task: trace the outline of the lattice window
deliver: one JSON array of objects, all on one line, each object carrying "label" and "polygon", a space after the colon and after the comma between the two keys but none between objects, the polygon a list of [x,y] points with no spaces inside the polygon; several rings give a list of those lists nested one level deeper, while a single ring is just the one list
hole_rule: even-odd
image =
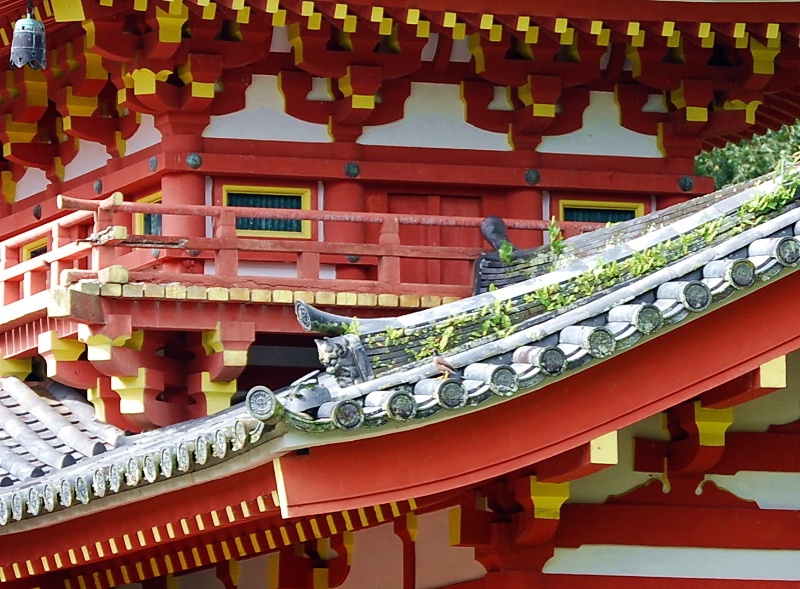
[{"label": "lattice window", "polygon": [[[235,207],[275,208],[283,209],[306,210],[310,209],[310,189],[236,186],[224,186],[223,191],[224,206]],[[237,217],[236,224],[237,234],[268,237],[308,238],[311,236],[311,222],[292,219]]]}]

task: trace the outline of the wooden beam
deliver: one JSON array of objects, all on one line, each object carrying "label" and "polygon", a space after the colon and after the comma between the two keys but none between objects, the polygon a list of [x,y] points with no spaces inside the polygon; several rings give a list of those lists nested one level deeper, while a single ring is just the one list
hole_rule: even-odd
[{"label": "wooden beam", "polygon": [[702,394],[700,398],[704,407],[715,409],[722,409],[734,406],[760,397],[786,387],[786,356],[780,356],[741,376],[735,378]]}]

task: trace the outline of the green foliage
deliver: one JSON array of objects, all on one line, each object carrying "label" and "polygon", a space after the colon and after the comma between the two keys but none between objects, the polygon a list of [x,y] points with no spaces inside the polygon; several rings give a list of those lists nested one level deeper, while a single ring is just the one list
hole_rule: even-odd
[{"label": "green foliage", "polygon": [[564,250],[564,238],[561,229],[556,222],[555,217],[552,217],[548,229],[548,233],[551,250],[556,256],[560,255]]},{"label": "green foliage", "polygon": [[791,154],[800,152],[800,122],[793,125],[786,126],[774,131],[768,131],[762,136],[757,136],[737,144],[731,144],[698,155],[694,161],[697,175],[713,176],[715,182],[715,187],[719,188],[752,179],[772,171],[779,161],[788,159]]},{"label": "green foliage", "polygon": [[350,322],[346,326],[344,329],[343,334],[349,334],[360,335],[360,326],[358,318],[354,316]]},{"label": "green foliage", "polygon": [[498,254],[501,261],[505,264],[509,264],[513,261],[514,255],[514,249],[512,244],[507,240],[503,240],[502,244],[498,250]]}]

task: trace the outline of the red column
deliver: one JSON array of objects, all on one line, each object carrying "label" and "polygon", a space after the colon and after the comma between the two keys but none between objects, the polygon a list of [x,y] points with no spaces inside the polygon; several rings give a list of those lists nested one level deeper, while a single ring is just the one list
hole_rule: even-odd
[{"label": "red column", "polygon": [[[543,203],[541,190],[533,188],[522,188],[510,191],[506,194],[506,215],[499,215],[507,219],[513,219],[532,220],[543,219]],[[536,247],[543,245],[543,236],[540,231],[520,230],[509,229],[509,237],[512,243],[522,249]],[[488,211],[487,214],[497,214]]]},{"label": "red column", "polygon": [[[349,180],[327,182],[324,186],[324,209],[334,211],[349,211],[361,212],[365,211],[365,194],[364,187],[360,182]],[[365,243],[366,237],[366,227],[363,223],[341,222],[324,222],[324,241],[352,243]],[[344,279],[365,279],[369,277],[369,268],[357,263],[343,263],[337,267],[337,278]]]},{"label": "red column", "polygon": [[[162,135],[162,146],[165,153],[175,153],[185,158],[186,172],[165,174],[161,179],[162,203],[166,205],[205,205],[205,177],[202,171],[202,155],[204,144],[202,133],[209,121],[209,113],[204,112],[168,112],[156,116],[155,125]],[[178,215],[164,215],[162,219],[162,234],[168,236],[205,237],[205,217]],[[169,261],[164,264],[165,271],[203,273],[202,262],[196,261]],[[191,162],[190,155],[201,157]]]}]

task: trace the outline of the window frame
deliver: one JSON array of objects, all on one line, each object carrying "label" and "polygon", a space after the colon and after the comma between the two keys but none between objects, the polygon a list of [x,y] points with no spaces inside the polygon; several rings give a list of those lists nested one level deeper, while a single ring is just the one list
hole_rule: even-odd
[{"label": "window frame", "polygon": [[590,210],[592,209],[626,211],[634,211],[634,218],[644,216],[645,214],[645,204],[641,202],[621,201],[611,201],[572,199],[565,199],[559,198],[558,207],[559,205],[559,220],[565,220],[565,209],[577,209]]},{"label": "window frame", "polygon": [[[271,196],[301,196],[301,209],[288,209],[289,210],[311,210],[311,188],[286,187],[247,185],[223,184],[222,189],[222,205],[228,208],[228,197],[229,193]],[[312,224],[310,220],[301,220],[300,232],[290,231],[243,229],[236,229],[236,236],[294,239],[312,239]]]},{"label": "window frame", "polygon": [[[50,250],[49,237],[45,236],[25,244],[20,247],[20,261],[22,262],[30,260],[43,254]],[[41,249],[45,247],[45,251],[40,254],[31,255],[36,251]]]},{"label": "window frame", "polygon": [[[133,220],[133,230],[135,235],[149,235],[144,233],[145,223],[145,217],[146,213],[134,213]],[[160,203],[162,200],[162,191],[157,192],[138,199],[134,202],[141,203]]]}]

